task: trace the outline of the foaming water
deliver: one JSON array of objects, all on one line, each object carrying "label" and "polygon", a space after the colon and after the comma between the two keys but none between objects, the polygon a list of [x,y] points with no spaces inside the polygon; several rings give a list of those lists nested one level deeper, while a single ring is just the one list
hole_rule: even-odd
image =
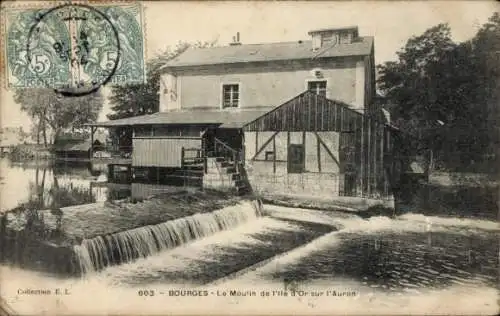
[{"label": "foaming water", "polygon": [[[498,244],[496,223],[488,221],[438,217],[409,214],[393,219],[387,217],[379,216],[363,219],[356,216],[330,217],[328,213],[305,210],[280,208],[266,209],[272,216],[276,215],[282,218],[290,217],[296,219],[303,216],[305,220],[338,225],[339,230],[322,236],[302,246],[285,253],[239,277],[236,281],[246,283],[261,282],[265,283],[274,280],[290,280],[306,285],[319,282],[356,282],[361,286],[395,293],[408,292],[421,294],[431,289],[445,289],[451,286],[458,286],[479,289],[492,289],[497,281],[499,264],[497,254]],[[226,284],[234,284],[231,280]]]},{"label": "foaming water", "polygon": [[427,216],[422,214],[410,213],[391,218],[384,216],[374,216],[367,219],[362,218],[353,213],[343,213],[332,211],[321,211],[296,208],[292,208],[270,205],[265,205],[264,209],[272,217],[318,223],[321,223],[334,226],[338,228],[340,232],[378,232],[383,231],[406,232],[453,231],[466,233],[488,231],[500,231],[500,225],[496,221],[451,217]]},{"label": "foaming water", "polygon": [[[13,269],[0,269],[0,275],[14,278],[16,282],[7,282],[0,291],[18,313],[97,314],[141,313],[266,314],[272,313],[328,314],[419,314],[423,311],[439,314],[492,314],[497,312],[496,300],[498,293],[492,283],[492,277],[498,265],[495,252],[495,230],[492,222],[443,218],[410,214],[393,219],[382,217],[363,219],[353,215],[297,209],[270,209],[265,206],[270,217],[261,217],[201,239],[131,262],[106,268],[85,278],[61,280]],[[308,291],[353,291],[357,295],[338,297],[331,296],[303,297],[280,296],[260,297],[261,291],[284,291],[287,280],[295,281],[298,289]],[[67,288],[73,295],[63,296],[30,296],[17,294],[18,288]],[[190,297],[168,296],[169,290],[185,288],[207,291],[207,296]],[[218,291],[254,291],[257,296],[219,296]],[[215,283],[203,283],[221,275],[231,274],[234,267],[243,272]],[[138,296],[138,291],[146,289],[155,291],[155,297]],[[337,227],[338,231],[328,232],[326,226]],[[476,230],[471,234],[465,227],[472,227]],[[267,259],[256,254],[268,253]],[[444,286],[435,287],[436,282]]]},{"label": "foaming water", "polygon": [[488,220],[474,219],[465,218],[449,217],[428,216],[420,214],[409,213],[399,216],[398,219],[414,222],[425,222],[426,224],[442,226],[455,227],[463,227],[471,229],[475,229],[491,231],[500,231],[500,226],[497,222]]},{"label": "foaming water", "polygon": [[108,267],[94,276],[112,284],[138,284],[163,283],[176,284],[180,286],[199,285],[223,272],[225,266],[224,261],[231,261],[233,266],[237,264],[234,259],[233,254],[245,264],[251,264],[252,257],[238,254],[240,250],[244,251],[249,248],[257,249],[265,247],[268,242],[257,237],[262,234],[271,234],[275,236],[281,233],[299,234],[303,228],[296,225],[270,218],[263,217],[246,223],[230,230],[224,231],[160,253],[156,255],[125,264]]},{"label": "foaming water", "polygon": [[217,232],[233,228],[243,223],[257,218],[261,215],[260,206],[255,203],[245,202],[237,205],[228,207],[209,213],[198,214],[154,225],[150,225],[108,235],[83,240],[81,245],[73,246],[77,261],[83,274],[100,270],[107,266],[128,262],[138,258],[144,258],[151,255],[186,243],[190,241],[209,236]]}]

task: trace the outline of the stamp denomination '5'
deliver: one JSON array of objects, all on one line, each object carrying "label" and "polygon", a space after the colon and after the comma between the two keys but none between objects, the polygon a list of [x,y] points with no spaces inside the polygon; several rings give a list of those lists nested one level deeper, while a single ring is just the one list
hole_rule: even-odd
[{"label": "stamp denomination '5'", "polygon": [[13,9],[7,10],[5,17],[6,31],[7,78],[9,87],[39,87],[55,89],[63,93],[74,94],[84,94],[94,91],[104,84],[128,84],[141,83],[145,81],[144,62],[144,48],[141,5],[138,3],[128,5],[92,6],[77,4],[67,4],[50,8]]}]

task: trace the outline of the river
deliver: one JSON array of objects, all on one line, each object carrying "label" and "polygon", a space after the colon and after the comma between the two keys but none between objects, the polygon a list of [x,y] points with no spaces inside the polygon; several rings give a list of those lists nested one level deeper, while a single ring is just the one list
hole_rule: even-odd
[{"label": "river", "polygon": [[[13,310],[21,314],[43,313],[54,314],[173,313],[262,314],[273,313],[348,314],[420,314],[424,312],[435,314],[492,314],[498,311],[497,303],[499,228],[494,220],[424,215],[412,212],[393,218],[378,216],[363,219],[354,214],[289,208],[264,205],[265,216],[254,219],[239,226],[133,262],[113,266],[79,277],[64,277],[26,270],[6,265],[0,266],[1,296]],[[100,174],[85,166],[65,168],[51,166],[10,164],[2,160],[2,209],[8,209],[34,199],[41,199],[44,206],[86,203],[131,195],[133,190],[122,190],[119,195],[107,186],[92,186]]]}]

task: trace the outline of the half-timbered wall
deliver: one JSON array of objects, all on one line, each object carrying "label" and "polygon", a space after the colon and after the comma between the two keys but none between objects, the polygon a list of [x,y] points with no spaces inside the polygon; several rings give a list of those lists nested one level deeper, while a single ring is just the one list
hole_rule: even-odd
[{"label": "half-timbered wall", "polygon": [[[391,151],[391,133],[379,118],[354,111],[341,102],[333,101],[309,92],[305,92],[262,117],[244,126],[246,161],[250,166],[249,176],[257,190],[287,191],[295,194],[305,193],[386,198],[390,193],[390,182],[392,163],[389,158]],[[305,169],[299,173],[288,173],[288,149],[291,144],[303,144],[305,151]]]},{"label": "half-timbered wall", "polygon": [[[329,132],[245,132],[245,165],[250,183],[255,191],[264,191],[287,194],[326,194],[332,196],[339,195],[340,179],[338,158],[339,138],[339,133],[333,131]],[[288,166],[288,146],[293,145],[304,145],[305,156],[304,171],[300,173],[289,173]]]}]

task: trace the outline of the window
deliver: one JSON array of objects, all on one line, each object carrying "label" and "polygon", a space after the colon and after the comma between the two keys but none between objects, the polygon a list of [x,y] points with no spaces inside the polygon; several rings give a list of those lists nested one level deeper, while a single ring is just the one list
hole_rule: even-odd
[{"label": "window", "polygon": [[134,130],[134,137],[148,137],[152,135],[151,130],[151,126],[141,126],[139,127],[135,127]]},{"label": "window", "polygon": [[223,100],[222,107],[225,108],[238,107],[239,105],[239,85],[237,84],[226,84],[224,85],[223,86]]},{"label": "window", "polygon": [[266,151],[265,154],[265,160],[268,161],[274,161],[275,154],[274,151]]},{"label": "window", "polygon": [[308,90],[313,92],[319,95],[326,97],[326,90],[327,82],[324,80],[320,81],[309,81],[308,84]]}]

